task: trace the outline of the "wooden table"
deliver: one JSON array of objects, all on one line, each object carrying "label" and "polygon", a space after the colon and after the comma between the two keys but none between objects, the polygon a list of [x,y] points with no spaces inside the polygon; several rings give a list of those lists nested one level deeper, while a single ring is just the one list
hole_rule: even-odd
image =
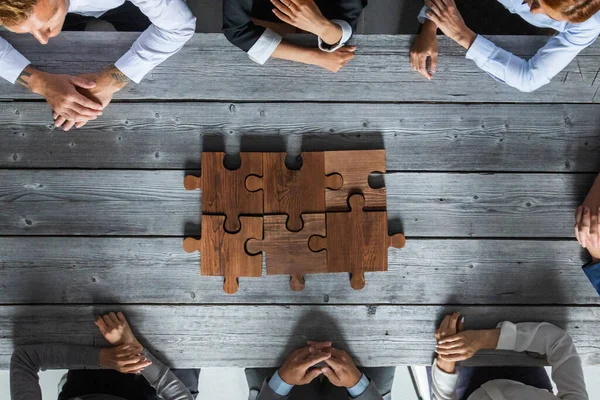
[{"label": "wooden table", "polygon": [[[7,368],[14,344],[50,341],[103,345],[92,316],[111,310],[123,310],[146,343],[174,367],[243,366],[275,366],[288,350],[308,339],[331,339],[351,351],[362,366],[430,364],[434,342],[432,333],[443,314],[458,310],[465,314],[467,327],[490,327],[501,320],[554,322],[570,331],[586,364],[599,364],[600,299],[580,269],[587,257],[573,238],[573,214],[600,169],[599,44],[586,50],[548,85],[529,95],[496,82],[464,57],[464,51],[445,39],[440,41],[440,66],[433,82],[418,77],[408,65],[411,36],[356,36],[357,57],[338,74],[273,60],[260,67],[218,34],[199,34],[176,56],[156,69],[139,85],[128,85],[101,117],[82,129],[66,133],[52,128],[50,108],[39,98],[17,85],[0,84],[0,368]],[[308,276],[304,292],[291,292],[286,275],[243,279],[237,296],[223,294],[221,278],[199,276],[197,254],[186,254],[181,247],[183,236],[199,234],[200,195],[183,189],[183,176],[199,169],[200,151],[298,151],[386,148],[388,207],[391,229],[404,231],[408,240],[405,250],[390,249],[389,273],[369,273],[364,290],[352,291],[345,275]],[[72,73],[93,71],[116,60],[134,40],[137,34],[64,33],[44,47],[27,36],[1,33],[43,70]],[[532,55],[546,37],[493,37],[493,41],[523,56]],[[504,354],[483,354],[471,360],[474,365],[537,364],[540,360]]]}]

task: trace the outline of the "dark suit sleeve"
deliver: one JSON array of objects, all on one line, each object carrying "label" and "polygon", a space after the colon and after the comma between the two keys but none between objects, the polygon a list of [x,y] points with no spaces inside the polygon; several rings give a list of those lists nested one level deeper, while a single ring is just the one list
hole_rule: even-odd
[{"label": "dark suit sleeve", "polygon": [[368,2],[367,0],[338,0],[338,4],[331,7],[331,15],[326,16],[330,19],[336,19],[343,20],[349,23],[354,31],[355,31],[357,27],[358,21],[365,7],[367,6]]},{"label": "dark suit sleeve", "polygon": [[274,392],[268,384],[268,382],[265,378],[265,380],[256,400],[285,400],[289,397],[287,396],[281,396]]},{"label": "dark suit sleeve", "polygon": [[232,44],[246,52],[255,44],[265,31],[265,28],[254,24],[251,19],[251,15],[253,0],[223,0],[223,33]]}]

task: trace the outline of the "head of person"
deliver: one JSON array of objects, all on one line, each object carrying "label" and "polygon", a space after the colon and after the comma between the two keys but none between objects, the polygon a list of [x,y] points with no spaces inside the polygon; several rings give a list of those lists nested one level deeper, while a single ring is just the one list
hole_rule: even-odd
[{"label": "head of person", "polygon": [[545,14],[551,18],[558,21],[567,21],[573,23],[580,23],[586,21],[600,11],[600,0],[524,0],[529,6],[533,14]]},{"label": "head of person", "polygon": [[30,33],[42,44],[48,43],[49,39],[55,37],[61,32],[68,10],[69,0],[0,0],[0,24],[9,30],[16,33]]}]

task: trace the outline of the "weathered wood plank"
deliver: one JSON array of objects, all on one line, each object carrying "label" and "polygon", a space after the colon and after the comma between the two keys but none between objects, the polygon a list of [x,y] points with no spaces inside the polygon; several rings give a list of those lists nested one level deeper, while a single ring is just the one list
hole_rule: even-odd
[{"label": "weathered wood plank", "polygon": [[[459,310],[464,314],[467,329],[491,327],[503,319],[517,322],[534,321],[548,321],[564,328],[570,333],[585,364],[594,365],[600,363],[600,354],[597,344],[597,329],[600,312],[599,307],[463,307],[459,308],[431,306],[145,306],[100,305],[92,306],[0,306],[0,368],[7,368],[14,345],[47,342],[61,342],[97,345],[104,344],[93,322],[93,315],[109,311],[123,310],[144,343],[173,367],[276,367],[292,348],[302,345],[307,339],[320,340],[331,340],[338,346],[348,349],[360,366],[381,366],[430,364],[435,343],[433,333],[441,317],[446,313]],[[525,355],[494,353],[473,358],[472,364],[486,365],[539,364],[540,360]]]},{"label": "weathered wood plank", "polygon": [[[0,235],[58,235],[195,236],[199,235],[201,191],[187,192],[182,185],[184,171],[40,170],[0,170]],[[595,174],[471,174],[449,173],[392,173],[385,176],[390,231],[404,231],[406,236],[457,237],[542,237],[571,238],[573,234],[573,213],[591,186]]]},{"label": "weathered wood plank", "polygon": [[[415,101],[468,102],[574,102],[595,103],[599,101],[598,91],[600,80],[594,80],[598,72],[599,44],[585,52],[554,79],[552,83],[533,93],[523,93],[495,81],[464,56],[464,51],[444,37],[440,38],[442,55],[435,80],[429,81],[416,74],[410,67],[407,55],[410,49],[411,36],[356,36],[353,40],[359,46],[356,58],[336,75],[314,67],[272,59],[265,67],[255,64],[241,51],[235,48],[220,34],[197,34],[180,53],[152,71],[142,84],[129,86],[117,95],[116,99],[179,99],[212,100],[279,101],[371,101],[386,102]],[[42,46],[30,37],[2,34],[37,65],[47,71],[77,74],[94,71],[117,60],[130,46],[138,34],[83,32],[67,32],[52,40],[48,46]],[[532,56],[546,38],[509,37],[497,40],[508,44],[506,49]],[[1,100],[39,98],[21,87],[2,83]],[[73,56],[63,48],[86,48],[85,52]]]},{"label": "weathered wood plank", "polygon": [[0,168],[118,168],[165,169],[200,168],[199,154],[202,150],[213,151],[288,151],[295,154],[300,151],[387,148],[387,170],[446,171],[486,171],[595,172],[600,170],[600,162],[595,150],[600,146],[600,118],[595,105],[508,105],[417,104],[237,103],[173,103],[139,104],[118,103],[110,106],[100,120],[90,122],[84,129],[67,133],[51,128],[49,107],[44,103],[0,103]]},{"label": "weathered wood plank", "polygon": [[243,303],[257,304],[531,304],[600,305],[600,299],[579,267],[587,260],[576,241],[462,240],[409,240],[404,250],[389,250],[389,271],[384,273],[366,273],[366,287],[359,291],[351,290],[348,274],[306,275],[306,288],[301,292],[290,291],[288,276],[265,276],[258,278],[240,278],[239,292],[233,296],[224,294],[222,278],[199,276],[198,255],[184,253],[181,238],[61,238],[18,237],[0,239],[0,304],[122,303],[169,304]]}]

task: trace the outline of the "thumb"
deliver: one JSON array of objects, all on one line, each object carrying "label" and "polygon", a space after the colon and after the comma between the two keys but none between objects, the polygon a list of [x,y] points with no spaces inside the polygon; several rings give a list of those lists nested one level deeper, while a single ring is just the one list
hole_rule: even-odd
[{"label": "thumb", "polygon": [[79,77],[70,77],[70,81],[73,85],[86,89],[91,89],[95,87],[96,83],[93,81]]},{"label": "thumb", "polygon": [[337,377],[334,371],[329,367],[323,367],[322,369],[321,367],[321,372],[333,383],[337,378]]},{"label": "thumb", "polygon": [[431,55],[431,72],[436,72],[438,64],[438,53],[436,52]]},{"label": "thumb", "polygon": [[303,384],[307,384],[311,382],[323,373],[321,369],[315,368],[317,369],[312,369],[307,372],[303,380],[305,383]]}]

